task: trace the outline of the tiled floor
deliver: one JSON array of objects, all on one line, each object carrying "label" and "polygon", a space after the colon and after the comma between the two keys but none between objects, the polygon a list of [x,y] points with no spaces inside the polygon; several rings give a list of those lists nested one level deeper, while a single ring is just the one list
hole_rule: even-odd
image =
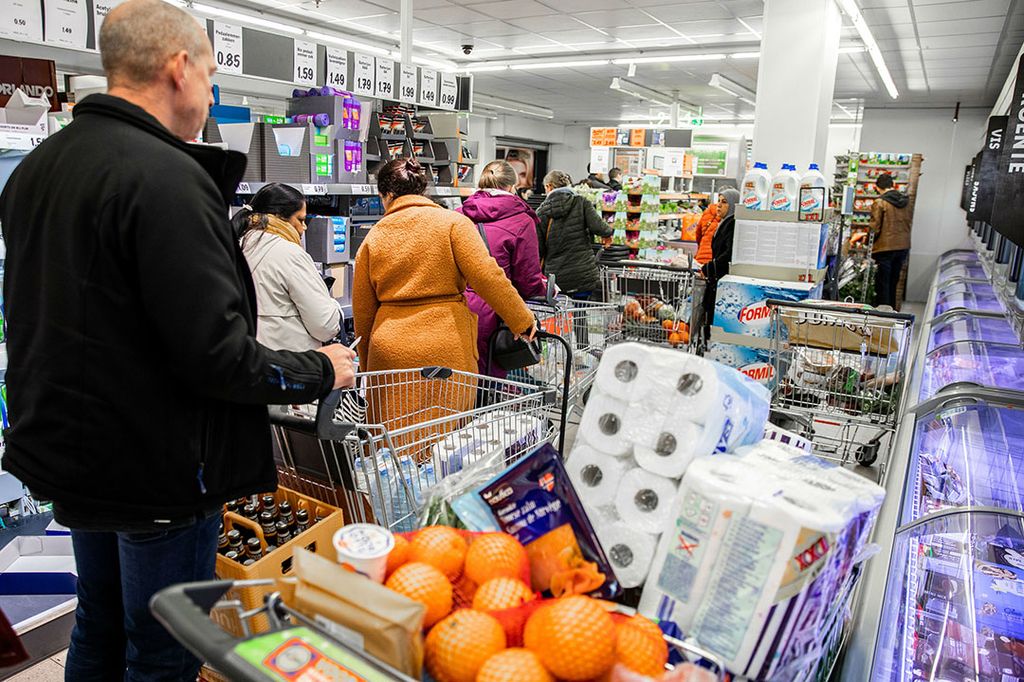
[{"label": "tiled floor", "polygon": [[64,679],[64,666],[67,654],[66,650],[58,654],[37,664],[34,666],[8,679],[8,682],[59,682]]}]

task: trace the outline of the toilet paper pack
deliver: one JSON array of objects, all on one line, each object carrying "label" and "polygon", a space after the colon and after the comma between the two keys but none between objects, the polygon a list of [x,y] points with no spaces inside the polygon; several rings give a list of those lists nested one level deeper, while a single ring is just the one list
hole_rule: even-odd
[{"label": "toilet paper pack", "polygon": [[627,458],[618,458],[601,453],[582,442],[578,442],[566,462],[566,469],[570,479],[582,502],[589,507],[599,508],[614,505],[617,490],[626,471],[635,465]]}]

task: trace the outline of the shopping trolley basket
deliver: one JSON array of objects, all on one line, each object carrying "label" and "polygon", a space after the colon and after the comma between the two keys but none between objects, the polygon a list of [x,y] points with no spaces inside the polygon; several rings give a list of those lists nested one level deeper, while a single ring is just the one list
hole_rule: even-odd
[{"label": "shopping trolley basket", "polygon": [[817,455],[844,463],[853,458],[860,464],[871,465],[886,448],[879,474],[883,476],[903,398],[914,319],[913,315],[879,311],[858,304],[798,302],[767,300],[770,313],[773,410],[800,416],[813,421],[812,434],[804,434],[813,444]]},{"label": "shopping trolley basket", "polygon": [[371,372],[357,374],[355,389],[334,392],[318,406],[315,421],[305,407],[271,408],[281,484],[344,509],[348,520],[375,522],[394,530],[412,530],[429,488],[481,459],[493,460],[498,453],[506,465],[514,462],[542,443],[553,441],[560,429],[549,420],[549,407],[555,400],[552,388],[493,378],[437,367]]},{"label": "shopping trolley basket", "polygon": [[660,264],[627,261],[622,263],[602,267],[604,301],[616,305],[619,315],[612,328],[625,340],[676,347],[693,351],[699,348],[700,330],[703,324],[702,302],[705,282],[693,269]]}]

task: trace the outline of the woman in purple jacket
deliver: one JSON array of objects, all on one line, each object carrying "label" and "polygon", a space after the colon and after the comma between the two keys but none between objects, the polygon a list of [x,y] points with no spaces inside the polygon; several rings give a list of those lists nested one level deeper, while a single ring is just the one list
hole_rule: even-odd
[{"label": "woman in purple jacket", "polygon": [[[497,160],[485,165],[478,181],[479,191],[467,198],[458,210],[475,223],[485,236],[491,254],[502,268],[523,299],[544,296],[547,284],[541,268],[537,232],[539,220],[533,210],[514,193],[518,178],[514,169],[507,161]],[[498,327],[498,320],[495,311],[470,289],[466,289],[468,307],[479,317],[477,346],[479,351],[478,365],[480,374],[503,378],[507,373],[495,365],[488,367],[488,351],[490,339]]]}]

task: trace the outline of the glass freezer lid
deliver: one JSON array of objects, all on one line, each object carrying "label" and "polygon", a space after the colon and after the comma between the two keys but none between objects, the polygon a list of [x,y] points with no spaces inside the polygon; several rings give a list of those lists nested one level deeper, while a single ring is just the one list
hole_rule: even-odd
[{"label": "glass freezer lid", "polygon": [[1016,334],[1006,318],[1001,316],[997,317],[978,315],[970,311],[958,311],[941,320],[933,322],[932,329],[927,350],[928,353],[940,346],[956,341],[981,341],[997,343],[1015,344],[1019,342]]},{"label": "glass freezer lid", "polygon": [[976,250],[970,249],[962,249],[945,252],[939,259],[939,266],[940,268],[950,263],[959,262],[980,262],[980,257]]},{"label": "glass freezer lid", "polygon": [[934,318],[950,310],[960,308],[985,312],[1002,312],[1002,306],[991,284],[987,282],[960,280],[954,280],[938,286],[935,298],[935,309],[932,314]]},{"label": "glass freezer lid", "polygon": [[956,262],[940,268],[937,282],[941,284],[956,278],[982,280],[988,279],[988,275],[980,263],[969,263]]},{"label": "glass freezer lid", "polygon": [[897,533],[894,542],[871,675],[874,681],[1010,682],[1024,679],[1024,521],[1019,517],[988,512],[963,512],[931,520]]},{"label": "glass freezer lid", "polygon": [[927,354],[921,381],[920,401],[927,400],[949,385],[957,383],[969,383],[991,388],[1024,391],[1024,351],[1019,345],[988,343],[973,341],[959,341],[936,348]]},{"label": "glass freezer lid", "polygon": [[987,506],[1024,512],[1024,410],[1002,405],[981,402],[934,410],[917,418],[902,505],[901,526],[934,512],[952,507]]}]

